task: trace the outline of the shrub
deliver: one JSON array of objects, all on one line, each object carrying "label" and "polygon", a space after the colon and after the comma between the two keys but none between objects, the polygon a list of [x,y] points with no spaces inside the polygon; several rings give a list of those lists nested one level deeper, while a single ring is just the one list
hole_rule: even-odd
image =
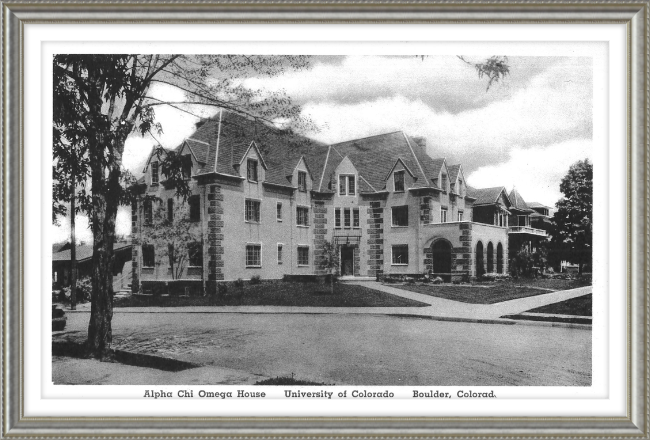
[{"label": "shrub", "polygon": [[250,280],[250,284],[253,285],[261,284],[262,280],[260,275],[253,275]]},{"label": "shrub", "polygon": [[[92,287],[92,283],[90,277],[85,277],[77,280],[76,302],[81,303],[87,302],[91,300]],[[70,302],[71,292],[71,286],[65,286],[61,291],[59,296],[59,300],[68,303]]]},{"label": "shrub", "polygon": [[239,278],[233,282],[234,287],[235,287],[239,289],[243,289],[244,285],[244,283],[243,279]]},{"label": "shrub", "polygon": [[493,273],[487,273],[482,275],[481,278],[482,281],[500,281],[509,280],[510,278],[511,277],[507,274],[503,274],[497,273],[491,272]]},{"label": "shrub", "polygon": [[228,289],[228,285],[225,283],[220,283],[218,284],[217,285],[217,295],[220,296],[225,296],[227,293]]}]

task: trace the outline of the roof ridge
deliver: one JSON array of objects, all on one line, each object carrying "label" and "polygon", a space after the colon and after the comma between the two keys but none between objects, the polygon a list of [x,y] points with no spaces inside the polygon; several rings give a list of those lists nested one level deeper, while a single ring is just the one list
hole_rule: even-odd
[{"label": "roof ridge", "polygon": [[217,141],[216,145],[215,154],[214,172],[217,172],[218,157],[219,153],[219,149],[221,130],[222,123],[223,107],[220,111],[219,115],[218,126]]},{"label": "roof ridge", "polygon": [[401,130],[397,130],[397,131],[385,133],[358,138],[353,139],[345,141],[338,142],[333,144],[330,144],[330,146],[333,146],[357,141],[364,140],[376,137],[385,136],[390,134],[401,133],[405,133]]},{"label": "roof ridge", "polygon": [[[428,184],[426,174],[420,162],[420,160],[415,153],[415,152],[411,144],[407,135],[402,131],[401,131],[413,156],[413,157],[418,165],[422,174],[422,176],[425,180],[425,185]],[[427,153],[423,151],[424,155],[425,154]]]},{"label": "roof ridge", "polygon": [[328,148],[327,154],[324,162],[321,176],[320,181],[318,188],[319,193],[320,192],[322,187],[322,184],[325,172],[329,158],[329,155],[332,147],[331,144]]},{"label": "roof ridge", "polygon": [[210,144],[204,141],[203,141],[189,137],[190,138],[186,138],[186,142],[188,140],[199,143],[204,144],[210,146]]}]

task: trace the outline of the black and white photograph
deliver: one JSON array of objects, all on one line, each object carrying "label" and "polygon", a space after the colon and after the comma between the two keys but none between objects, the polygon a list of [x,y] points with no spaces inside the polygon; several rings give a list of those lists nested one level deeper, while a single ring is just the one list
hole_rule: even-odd
[{"label": "black and white photograph", "polygon": [[594,198],[594,63],[591,56],[487,54],[442,55],[56,54],[51,60],[53,72],[51,265],[52,381],[54,385],[151,385],[147,390],[172,385],[247,385],[247,392],[255,393],[255,385],[298,386],[418,387],[426,398],[431,387],[466,387],[449,397],[495,397],[501,387],[591,387],[593,379],[592,297]]}]

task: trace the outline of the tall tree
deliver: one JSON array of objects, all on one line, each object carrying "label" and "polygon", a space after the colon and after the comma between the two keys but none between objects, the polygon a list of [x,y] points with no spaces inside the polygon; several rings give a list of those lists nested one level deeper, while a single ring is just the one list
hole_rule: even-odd
[{"label": "tall tree", "polygon": [[584,161],[578,161],[571,166],[567,174],[561,181],[560,189],[564,196],[556,204],[556,211],[553,218],[554,224],[551,230],[552,239],[551,240],[552,250],[562,258],[578,265],[580,275],[585,264],[591,264],[592,258],[593,201],[593,165],[587,158]]},{"label": "tall tree", "polygon": [[[189,55],[55,55],[53,60],[54,102],[54,215],[65,214],[63,203],[67,200],[58,189],[66,176],[65,172],[57,175],[57,170],[70,170],[73,162],[76,166],[77,179],[84,182],[88,179],[90,188],[78,192],[77,206],[88,214],[93,234],[92,302],[87,345],[90,355],[101,359],[111,357],[112,327],[112,267],[116,217],[119,204],[130,202],[131,195],[127,189],[129,176],[123,168],[122,161],[126,139],[135,132],[154,136],[164,128],[155,119],[155,107],[165,105],[193,114],[194,109],[211,106],[230,110],[272,123],[282,122],[287,128],[306,121],[300,119],[301,110],[282,92],[267,92],[246,87],[241,79],[253,76],[275,76],[292,69],[303,69],[309,66],[310,58],[301,56]],[[165,84],[183,92],[185,99],[169,101],[152,94],[152,87],[157,84]],[[184,188],[183,180],[174,178],[181,173],[171,173],[168,179]],[[67,154],[67,150],[79,151],[78,155]]]}]

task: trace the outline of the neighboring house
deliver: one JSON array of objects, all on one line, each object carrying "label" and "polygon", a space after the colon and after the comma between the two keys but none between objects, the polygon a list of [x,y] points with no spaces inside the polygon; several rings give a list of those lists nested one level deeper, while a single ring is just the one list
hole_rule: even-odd
[{"label": "neighboring house", "polygon": [[[70,285],[71,279],[71,246],[69,242],[58,248],[58,252],[53,252],[52,259],[52,278],[53,288],[59,289]],[[120,282],[115,285],[121,288],[126,288],[130,282],[132,251],[132,244],[125,242],[116,242],[114,246],[115,259],[113,269],[114,280]],[[92,265],[93,245],[82,244],[76,247],[77,273],[77,278],[90,277],[92,273]]]},{"label": "neighboring house", "polygon": [[[426,152],[425,139],[410,137],[400,131],[326,146],[305,138],[287,133],[223,110],[214,118],[202,122],[195,133],[174,150],[186,160],[186,174],[192,192],[187,208],[203,240],[181,277],[210,292],[223,280],[249,279],[256,275],[264,279],[280,279],[283,275],[324,274],[319,264],[326,239],[338,245],[340,260],[339,274],[352,277],[374,277],[381,274],[434,274],[446,280],[466,280],[489,271],[507,273],[508,222],[477,221],[472,210],[476,197],[469,192],[461,165],[448,165],[445,159],[433,159]],[[171,281],[170,265],[150,243],[143,243],[141,232],[150,222],[157,203],[165,209],[183,202],[175,198],[175,189],[166,184],[157,156],[152,153],[138,183],[140,198],[133,206],[133,290],[137,291],[140,284]],[[158,202],[146,201],[144,196],[154,197]]]},{"label": "neighboring house", "polygon": [[533,252],[537,249],[540,243],[548,238],[547,233],[545,229],[537,228],[532,226],[533,220],[537,224],[536,216],[539,214],[529,206],[518,191],[514,187],[509,196],[511,202],[509,222],[509,230],[510,250],[513,255],[524,247]]},{"label": "neighboring house", "polygon": [[529,202],[527,206],[536,212],[530,214],[530,225],[534,228],[543,230],[548,233],[553,223],[551,215],[550,216],[551,208],[540,203],[536,202]]}]

